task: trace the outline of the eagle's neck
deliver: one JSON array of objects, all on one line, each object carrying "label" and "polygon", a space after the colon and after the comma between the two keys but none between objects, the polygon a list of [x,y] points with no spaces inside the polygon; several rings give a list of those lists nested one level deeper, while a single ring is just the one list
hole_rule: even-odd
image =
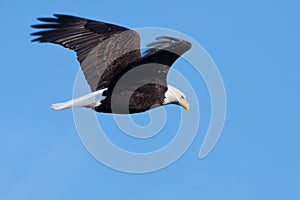
[{"label": "eagle's neck", "polygon": [[185,95],[182,93],[184,92],[182,92],[178,89],[173,86],[169,85],[168,84],[168,89],[165,94],[165,99],[164,97],[163,105],[170,104],[179,104],[180,100],[180,97]]}]

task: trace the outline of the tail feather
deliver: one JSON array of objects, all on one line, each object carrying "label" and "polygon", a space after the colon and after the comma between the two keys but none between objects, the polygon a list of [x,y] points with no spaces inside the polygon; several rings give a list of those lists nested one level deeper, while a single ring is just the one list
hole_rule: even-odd
[{"label": "tail feather", "polygon": [[102,94],[106,89],[102,89],[94,92],[69,101],[60,103],[52,104],[51,107],[52,108],[56,110],[61,110],[74,107],[80,107],[93,108],[100,105],[101,103],[99,102],[105,98]]},{"label": "tail feather", "polygon": [[51,107],[52,108],[56,110],[61,110],[69,108],[73,107],[71,106],[73,105],[68,102],[63,102],[65,103],[60,103],[52,104]]}]

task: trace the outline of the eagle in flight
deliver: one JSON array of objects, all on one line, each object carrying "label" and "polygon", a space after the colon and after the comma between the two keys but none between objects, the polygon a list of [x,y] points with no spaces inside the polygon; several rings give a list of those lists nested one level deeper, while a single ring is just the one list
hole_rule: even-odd
[{"label": "eagle in flight", "polygon": [[48,42],[58,44],[75,51],[82,70],[92,92],[78,98],[65,102],[50,105],[52,108],[58,110],[75,107],[84,107],[91,108],[98,112],[125,114],[143,112],[161,106],[169,104],[178,104],[188,111],[189,105],[183,92],[173,86],[167,84],[167,75],[170,68],[175,61],[183,54],[191,48],[191,44],[187,41],[175,38],[165,36],[156,38],[155,42],[148,44],[145,52],[141,53],[140,36],[138,32],[124,27],[112,24],[73,16],[56,14],[53,18],[37,18],[43,23],[31,26],[43,30],[31,34],[37,37],[31,41],[36,42]]}]

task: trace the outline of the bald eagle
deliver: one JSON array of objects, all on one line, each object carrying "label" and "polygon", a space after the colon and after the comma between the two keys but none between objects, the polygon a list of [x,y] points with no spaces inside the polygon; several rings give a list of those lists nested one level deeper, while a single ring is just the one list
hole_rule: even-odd
[{"label": "bald eagle", "polygon": [[57,14],[50,18],[36,18],[43,23],[31,26],[42,30],[31,34],[37,37],[31,41],[36,42],[48,42],[58,44],[75,51],[82,70],[92,92],[88,94],[66,102],[51,105],[52,108],[58,110],[75,107],[84,107],[91,108],[98,112],[123,114],[144,112],[150,109],[169,104],[175,104],[180,105],[188,111],[189,105],[183,92],[176,88],[167,84],[166,80],[168,71],[172,65],[180,56],[191,48],[191,44],[187,41],[170,37],[158,37],[155,42],[147,45],[148,48],[143,54],[140,45],[140,36],[136,31],[120,26],[116,25],[73,16]]}]

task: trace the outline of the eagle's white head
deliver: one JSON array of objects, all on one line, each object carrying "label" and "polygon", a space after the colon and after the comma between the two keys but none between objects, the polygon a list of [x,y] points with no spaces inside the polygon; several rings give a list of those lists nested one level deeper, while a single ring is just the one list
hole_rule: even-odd
[{"label": "eagle's white head", "polygon": [[173,86],[169,85],[168,84],[168,89],[165,94],[165,98],[163,102],[163,105],[170,104],[177,104],[181,106],[186,110],[189,110],[189,105],[186,99],[186,97],[183,92],[182,92],[178,89]]}]

